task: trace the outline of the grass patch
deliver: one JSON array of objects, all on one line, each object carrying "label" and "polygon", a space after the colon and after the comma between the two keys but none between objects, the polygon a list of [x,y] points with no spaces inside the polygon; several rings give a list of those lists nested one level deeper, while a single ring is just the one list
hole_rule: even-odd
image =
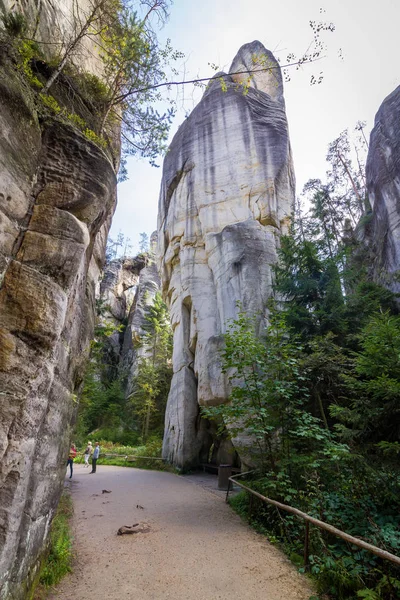
[{"label": "grass patch", "polygon": [[54,518],[51,527],[48,553],[41,567],[38,586],[35,591],[34,600],[44,600],[50,588],[58,584],[63,577],[72,570],[72,561],[73,557],[72,546],[72,540],[70,530],[70,523],[73,513],[73,506],[71,497],[68,493],[64,492],[61,498]]},{"label": "grass patch", "polygon": [[[104,440],[100,440],[101,453],[98,462],[98,466],[105,465],[121,466],[126,467],[140,468],[154,470],[176,472],[175,468],[161,460],[153,460],[161,458],[162,442],[159,438],[150,438],[145,445],[135,446],[125,446]],[[83,454],[78,454],[75,463],[82,464],[84,460]],[[107,454],[114,454],[115,456],[106,457]],[[130,457],[136,457],[135,460],[130,460]]]}]

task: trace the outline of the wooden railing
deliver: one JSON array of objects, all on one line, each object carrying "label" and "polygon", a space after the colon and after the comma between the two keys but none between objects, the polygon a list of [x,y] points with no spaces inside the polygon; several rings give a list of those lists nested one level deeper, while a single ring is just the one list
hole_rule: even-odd
[{"label": "wooden railing", "polygon": [[136,455],[126,455],[116,454],[106,453],[102,454],[101,452],[100,457],[101,458],[106,458],[115,457],[123,459],[129,461],[134,461],[140,459],[153,460],[160,461],[164,461],[166,460],[160,457],[156,457]]},{"label": "wooden railing", "polygon": [[[266,497],[238,481],[237,478],[255,472],[249,471],[244,473],[230,477],[229,482],[237,485],[253,496],[258,498],[262,501],[286,512],[293,514],[302,519],[306,522],[304,550],[304,565],[308,566],[309,548],[309,529],[310,523],[358,547],[368,551],[382,558],[390,561],[400,566],[400,557],[350,535],[331,525],[313,517],[293,507],[271,499]],[[228,500],[230,489],[230,484],[227,491],[226,502]]]},{"label": "wooden railing", "polygon": [[[128,455],[113,453],[100,453],[99,459],[104,458],[111,458],[116,457],[124,460],[128,462],[133,462],[141,459],[150,460],[161,461],[165,462],[165,459],[160,457],[154,457],[135,455]],[[76,456],[84,456],[85,452],[79,452]]]}]

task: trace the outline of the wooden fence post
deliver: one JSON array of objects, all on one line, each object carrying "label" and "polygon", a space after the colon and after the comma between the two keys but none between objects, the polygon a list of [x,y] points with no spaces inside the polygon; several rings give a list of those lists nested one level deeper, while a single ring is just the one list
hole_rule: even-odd
[{"label": "wooden fence post", "polygon": [[309,565],[309,521],[305,521],[305,533],[304,554],[304,563],[305,569],[307,569]]}]

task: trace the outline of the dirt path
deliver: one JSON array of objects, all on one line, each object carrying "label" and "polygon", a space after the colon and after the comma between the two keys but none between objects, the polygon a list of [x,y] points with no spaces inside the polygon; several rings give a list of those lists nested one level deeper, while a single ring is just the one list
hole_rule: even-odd
[{"label": "dirt path", "polygon": [[[251,531],[220,497],[184,478],[168,473],[107,466],[99,464],[97,473],[91,477],[82,465],[76,465],[71,485],[75,508],[73,527],[77,557],[73,573],[65,578],[51,599],[66,600],[205,600],[307,600],[312,592],[307,580],[299,574],[282,554],[262,537]],[[150,533],[116,536],[119,526],[143,522],[150,524]],[[102,494],[103,489],[113,490],[108,494]]]}]

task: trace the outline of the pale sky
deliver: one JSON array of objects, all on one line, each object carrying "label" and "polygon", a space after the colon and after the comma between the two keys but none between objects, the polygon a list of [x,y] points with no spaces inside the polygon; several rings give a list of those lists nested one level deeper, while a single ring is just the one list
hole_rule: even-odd
[{"label": "pale sky", "polygon": [[[285,84],[285,100],[295,167],[298,193],[309,178],[323,178],[326,170],[325,158],[328,144],[346,128],[353,129],[358,120],[367,121],[367,138],[373,125],[374,117],[381,103],[400,83],[399,44],[400,0],[286,0],[282,2],[263,0],[175,0],[168,23],[161,32],[161,39],[170,38],[173,46],[185,53],[185,79],[213,76],[213,72],[208,63],[216,63],[223,70],[228,70],[231,62],[241,45],[257,39],[281,58],[282,64],[289,51],[301,56],[313,38],[309,20],[322,20],[335,23],[336,30],[323,36],[327,45],[326,58],[299,71],[291,71],[291,81]],[[119,200],[110,235],[115,238],[120,230],[133,241],[132,253],[138,252],[139,232],[150,233],[156,229],[158,199],[162,168],[150,167],[145,161],[132,158],[128,162],[129,180],[119,185]],[[191,109],[199,98],[199,91],[187,85],[185,89],[186,110]],[[310,74],[318,75],[321,70],[325,76],[321,85],[310,86]],[[183,107],[176,118],[171,131],[171,138],[184,118]],[[344,59],[338,58],[341,47]]]}]

